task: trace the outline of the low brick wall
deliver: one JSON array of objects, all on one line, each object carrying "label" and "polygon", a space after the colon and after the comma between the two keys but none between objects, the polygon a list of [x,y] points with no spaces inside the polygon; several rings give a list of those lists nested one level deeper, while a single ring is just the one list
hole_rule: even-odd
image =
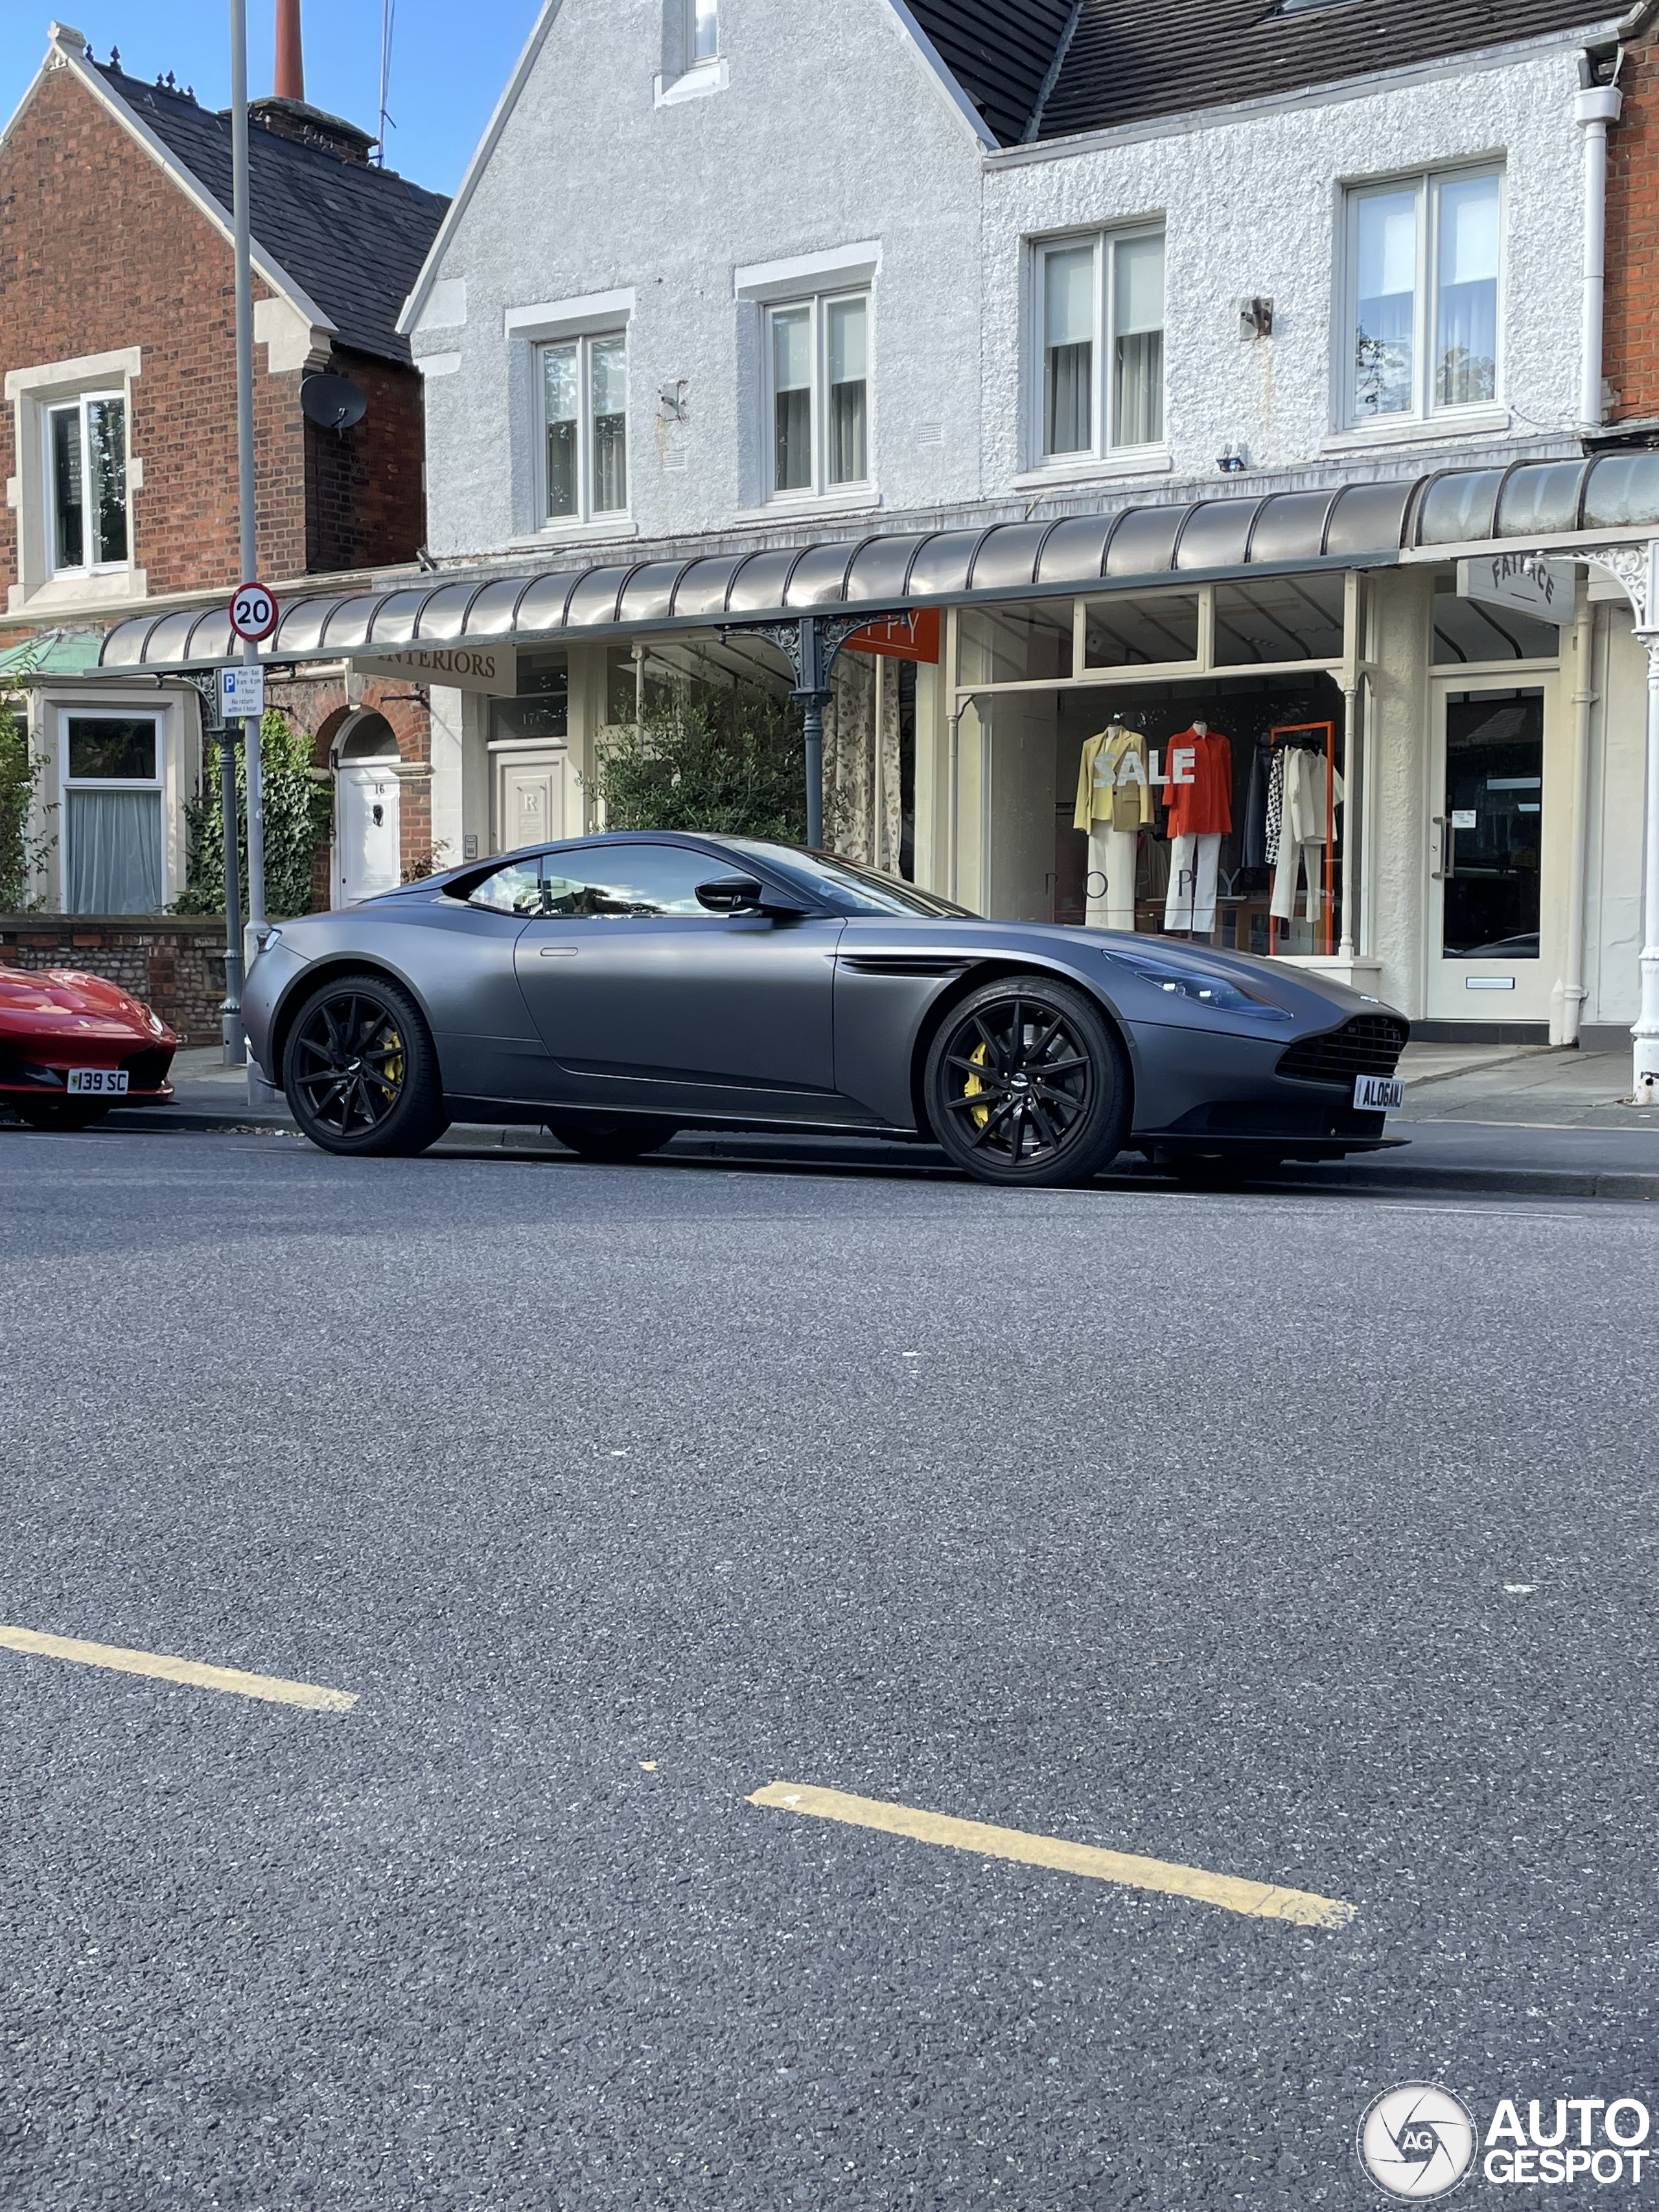
[{"label": "low brick wall", "polygon": [[71,968],[108,978],[147,1003],[191,1045],[217,1043],[221,1036],[220,1010],[224,994],[224,923],[219,917],[27,915],[0,917],[0,966],[29,969]]}]

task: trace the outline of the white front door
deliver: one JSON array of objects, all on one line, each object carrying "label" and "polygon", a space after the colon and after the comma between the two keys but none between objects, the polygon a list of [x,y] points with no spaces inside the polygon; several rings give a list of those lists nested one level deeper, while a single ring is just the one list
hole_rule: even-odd
[{"label": "white front door", "polygon": [[350,904],[397,887],[401,879],[399,781],[388,765],[368,762],[344,763],[337,772],[337,893],[340,904]]},{"label": "white front door", "polygon": [[494,851],[505,852],[560,840],[564,836],[568,757],[563,748],[496,753]]},{"label": "white front door", "polygon": [[1547,839],[1560,814],[1545,739],[1553,678],[1443,681],[1436,683],[1430,775],[1429,836],[1430,892],[1425,1013],[1431,1020],[1547,1023],[1552,986],[1561,970],[1544,883]]}]

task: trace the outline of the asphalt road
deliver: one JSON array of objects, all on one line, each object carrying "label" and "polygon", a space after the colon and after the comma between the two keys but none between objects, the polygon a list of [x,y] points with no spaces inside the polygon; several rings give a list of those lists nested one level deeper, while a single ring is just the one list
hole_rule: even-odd
[{"label": "asphalt road", "polygon": [[[1375,2203],[1352,2152],[1361,2110],[1395,2081],[1442,2080],[1469,2099],[1654,2096],[1659,1911],[1654,1881],[1654,1221],[1640,1206],[1155,1192],[1011,1195],[930,1178],[504,1158],[339,1164],[283,1136],[47,1136],[0,1131],[0,1621],[356,1692],[349,1712],[313,1711],[0,1648],[4,1902],[0,2199],[7,2212],[410,2212],[928,2208],[1159,2212]],[[1316,1892],[1358,1908],[1346,1928],[1312,1929],[748,1803],[781,1779]],[[1493,2188],[1472,2178],[1468,2199],[1566,2204],[1631,2190]]]}]

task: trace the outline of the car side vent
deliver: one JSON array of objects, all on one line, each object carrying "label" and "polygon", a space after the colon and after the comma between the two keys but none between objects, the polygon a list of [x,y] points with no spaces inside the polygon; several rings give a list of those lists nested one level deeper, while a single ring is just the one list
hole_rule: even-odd
[{"label": "car side vent", "polygon": [[1297,1081],[1345,1085],[1360,1075],[1392,1076],[1409,1035],[1409,1026],[1403,1019],[1387,1014],[1355,1016],[1337,1030],[1297,1040],[1281,1054],[1275,1071],[1279,1077]]}]

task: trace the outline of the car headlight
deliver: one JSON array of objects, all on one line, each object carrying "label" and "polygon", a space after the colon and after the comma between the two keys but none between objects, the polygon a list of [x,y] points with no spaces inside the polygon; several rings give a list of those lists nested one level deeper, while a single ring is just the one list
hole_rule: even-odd
[{"label": "car headlight", "polygon": [[1189,968],[1149,955],[1128,954],[1115,950],[1105,957],[1130,969],[1155,988],[1184,1000],[1218,1012],[1258,1019],[1292,1021],[1295,1018],[1285,1009],[1242,985],[1236,978],[1223,974]]},{"label": "car headlight", "polygon": [[150,1011],[148,1014],[148,1024],[153,1034],[158,1036],[164,1034],[166,1025],[154,1012]]}]

